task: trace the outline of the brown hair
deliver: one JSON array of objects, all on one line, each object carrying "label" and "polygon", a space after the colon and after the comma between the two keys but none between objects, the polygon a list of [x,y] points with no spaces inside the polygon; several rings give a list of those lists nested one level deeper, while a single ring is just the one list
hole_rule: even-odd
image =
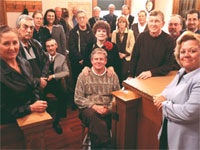
[{"label": "brown hair", "polygon": [[107,33],[108,38],[109,36],[110,30],[110,26],[107,22],[103,20],[100,20],[96,22],[93,27],[93,33],[96,34],[97,29],[105,29]]},{"label": "brown hair", "polygon": [[121,21],[125,21],[126,23],[126,28],[129,28],[129,22],[127,18],[125,18],[127,17],[123,15],[121,16],[117,19],[117,20],[116,24],[119,29],[119,22]]},{"label": "brown hair", "polygon": [[162,11],[158,10],[154,10],[150,12],[149,16],[160,16],[163,22],[164,22],[164,15]]},{"label": "brown hair", "polygon": [[4,26],[0,26],[0,40],[1,42],[2,35],[5,33],[12,32],[16,34],[17,36],[17,34],[16,30],[12,28],[7,25],[2,25]]}]

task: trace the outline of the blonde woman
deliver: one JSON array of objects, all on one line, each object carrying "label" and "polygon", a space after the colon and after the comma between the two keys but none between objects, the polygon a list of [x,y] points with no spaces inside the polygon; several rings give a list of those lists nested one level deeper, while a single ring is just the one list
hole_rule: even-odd
[{"label": "blonde woman", "polygon": [[121,66],[122,64],[121,71],[122,80],[124,80],[129,76],[130,70],[130,63],[132,51],[135,43],[135,40],[133,32],[130,28],[129,30],[129,23],[126,17],[124,16],[120,16],[117,21],[117,29],[113,31],[112,36],[112,42],[116,44],[118,48],[119,54],[121,61]]}]

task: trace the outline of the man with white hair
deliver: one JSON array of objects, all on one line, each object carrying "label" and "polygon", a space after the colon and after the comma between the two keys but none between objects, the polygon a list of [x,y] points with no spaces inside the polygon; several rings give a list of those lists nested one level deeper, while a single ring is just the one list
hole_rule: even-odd
[{"label": "man with white hair", "polygon": [[104,20],[104,19],[100,17],[101,9],[101,8],[97,6],[98,7],[94,7],[93,11],[94,15],[95,16],[89,19],[89,23],[91,27],[92,28],[95,23],[99,20]]},{"label": "man with white hair", "polygon": [[108,22],[111,28],[111,34],[116,28],[116,23],[117,17],[114,13],[115,9],[115,5],[113,4],[109,4],[108,8],[109,14],[108,14],[102,17],[106,20],[104,21],[107,21]]},{"label": "man with white hair", "polygon": [[42,45],[36,40],[32,38],[33,34],[34,26],[33,18],[27,15],[22,15],[18,17],[16,24],[16,26],[19,38],[20,44],[20,50],[18,55],[28,60],[32,68],[33,72],[34,81],[36,86],[39,87],[43,88],[46,86],[47,82],[47,78],[43,77],[41,77],[42,73],[42,71],[49,71],[47,70],[43,70],[45,64],[45,60],[46,56],[44,53]]}]

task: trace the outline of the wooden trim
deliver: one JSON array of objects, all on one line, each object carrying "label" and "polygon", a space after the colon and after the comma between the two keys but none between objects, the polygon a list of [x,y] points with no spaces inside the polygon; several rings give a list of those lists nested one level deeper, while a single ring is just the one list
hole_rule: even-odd
[{"label": "wooden trim", "polygon": [[93,8],[97,6],[97,0],[92,0],[92,16],[94,16]]},{"label": "wooden trim", "polygon": [[42,1],[5,1],[6,5],[6,11],[9,12],[21,12],[25,9],[23,8],[27,8],[29,12],[33,12],[37,10],[41,10],[42,12]]},{"label": "wooden trim", "polygon": [[173,3],[173,7],[172,14],[178,14],[179,12],[179,10],[180,0],[174,0]]},{"label": "wooden trim", "polygon": [[7,24],[7,20],[5,8],[6,8],[5,5],[5,4],[4,0],[1,0],[0,3],[0,27],[2,25],[6,25]]},{"label": "wooden trim", "polygon": [[131,13],[132,8],[131,10],[132,6],[131,8],[132,4],[131,6],[132,2],[131,0],[125,0],[124,3],[124,4],[128,6],[130,11],[129,14],[131,14]]}]

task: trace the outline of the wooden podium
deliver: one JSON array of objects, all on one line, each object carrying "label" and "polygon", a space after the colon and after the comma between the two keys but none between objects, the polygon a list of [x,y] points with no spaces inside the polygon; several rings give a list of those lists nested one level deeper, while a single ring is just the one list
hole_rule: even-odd
[{"label": "wooden podium", "polygon": [[123,84],[126,90],[123,90],[112,92],[115,98],[112,109],[113,113],[112,126],[112,141],[116,149],[159,149],[158,133],[161,126],[162,116],[162,112],[157,110],[153,103],[153,97],[161,93],[164,89],[173,79],[177,71],[171,71],[167,76],[159,77],[154,77],[144,80],[133,78],[124,81]]},{"label": "wooden podium", "polygon": [[50,124],[52,122],[52,118],[47,112],[39,113],[34,112],[22,118],[18,118],[16,123],[1,125],[0,128],[1,137],[0,142],[0,149],[29,149],[27,150],[34,149],[47,149],[45,141],[44,133],[46,128],[47,124]]}]

